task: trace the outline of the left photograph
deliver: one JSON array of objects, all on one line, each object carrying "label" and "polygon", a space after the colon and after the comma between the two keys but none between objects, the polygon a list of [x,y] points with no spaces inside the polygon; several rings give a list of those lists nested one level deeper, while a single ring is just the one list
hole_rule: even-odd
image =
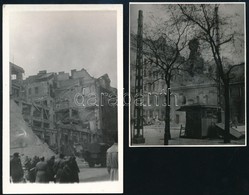
[{"label": "left photograph", "polygon": [[117,103],[123,101],[123,89],[122,22],[122,5],[38,5],[4,5],[3,10],[3,54],[4,58],[3,65],[4,116],[3,149],[3,180],[4,192],[8,193],[63,192],[77,193],[86,192],[123,192],[123,107]]}]

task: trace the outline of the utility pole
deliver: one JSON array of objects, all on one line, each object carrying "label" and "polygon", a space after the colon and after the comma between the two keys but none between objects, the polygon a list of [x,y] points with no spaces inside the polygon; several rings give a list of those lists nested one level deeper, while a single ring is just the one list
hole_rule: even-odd
[{"label": "utility pole", "polygon": [[138,21],[137,40],[137,47],[136,64],[136,68],[135,87],[135,103],[134,101],[135,106],[134,115],[135,119],[134,126],[134,132],[133,143],[144,143],[145,141],[143,127],[143,14],[142,10],[139,10],[138,17]]},{"label": "utility pole", "polygon": [[[221,109],[221,83],[220,74],[218,66],[216,68],[216,72],[217,88],[217,97],[218,113],[218,121],[219,123],[222,122]],[[215,16],[216,32],[216,42],[218,55],[220,55],[220,42],[219,27],[219,23],[218,8],[219,8],[216,4],[215,9]]]}]

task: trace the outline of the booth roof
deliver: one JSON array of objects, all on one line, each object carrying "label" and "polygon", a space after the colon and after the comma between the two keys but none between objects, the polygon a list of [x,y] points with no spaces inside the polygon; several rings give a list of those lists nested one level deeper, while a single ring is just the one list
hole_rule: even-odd
[{"label": "booth roof", "polygon": [[208,109],[216,109],[220,108],[216,105],[212,105],[200,104],[192,104],[188,105],[184,105],[180,107],[177,111],[182,111],[193,110]]}]

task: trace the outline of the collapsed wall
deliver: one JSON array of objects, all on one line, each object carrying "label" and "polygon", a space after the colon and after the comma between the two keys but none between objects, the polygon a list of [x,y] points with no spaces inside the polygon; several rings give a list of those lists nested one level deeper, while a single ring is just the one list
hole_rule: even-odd
[{"label": "collapsed wall", "polygon": [[22,112],[18,105],[12,100],[10,102],[10,155],[12,155],[16,152],[20,152],[18,153],[23,157],[28,156],[32,158],[32,157],[36,156],[40,157],[43,156],[46,158],[48,158],[54,155],[55,155],[53,151],[49,149],[48,144],[44,143],[34,134],[32,130],[24,120],[22,114]]}]

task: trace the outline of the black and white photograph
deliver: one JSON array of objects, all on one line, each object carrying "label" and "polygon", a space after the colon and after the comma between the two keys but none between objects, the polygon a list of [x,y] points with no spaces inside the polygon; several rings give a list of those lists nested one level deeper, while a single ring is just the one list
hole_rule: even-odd
[{"label": "black and white photograph", "polygon": [[3,5],[3,12],[3,88],[4,94],[3,115],[3,168],[3,189],[5,193],[123,193],[123,105],[119,104],[123,102],[123,10],[122,5],[92,5]]},{"label": "black and white photograph", "polygon": [[245,82],[246,78],[245,33],[245,3],[130,3],[129,46],[129,80],[130,101],[129,120],[129,147],[156,147],[160,146],[183,147],[227,147],[246,146],[247,125],[246,120],[246,89]]}]

